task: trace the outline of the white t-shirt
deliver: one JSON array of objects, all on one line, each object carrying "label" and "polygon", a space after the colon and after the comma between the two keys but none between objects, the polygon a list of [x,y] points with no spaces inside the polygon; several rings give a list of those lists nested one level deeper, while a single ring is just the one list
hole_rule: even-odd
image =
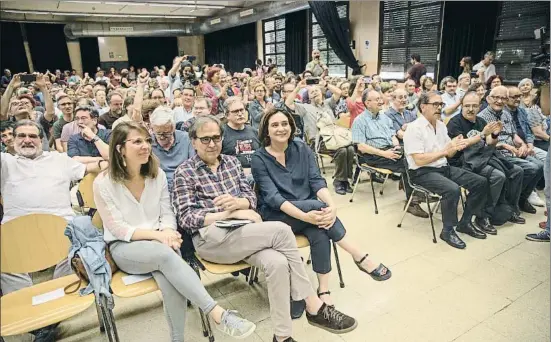
[{"label": "white t-shirt", "polygon": [[477,71],[482,68],[485,68],[484,75],[484,81],[487,81],[491,76],[496,75],[496,72],[494,64],[491,64],[487,67],[484,65],[482,61],[481,61],[472,68],[474,69],[472,70]]},{"label": "white t-shirt", "polygon": [[[425,117],[422,115],[414,121],[407,125],[407,129],[404,135],[404,149],[408,164],[410,170],[415,170],[421,167],[417,165],[411,155],[421,153],[430,153],[443,150],[446,145],[450,140],[446,126],[442,121],[438,120],[435,129]],[[429,164],[425,165],[427,167],[441,167],[447,165],[447,161],[446,157],[443,157]]]},{"label": "white t-shirt", "polygon": [[71,181],[77,181],[84,177],[86,166],[72,159],[65,154],[61,154],[57,152],[43,152],[41,156],[34,159],[29,159],[18,155],[14,156],[7,153],[1,153],[1,169],[0,190],[2,194],[4,205],[4,212],[3,223],[20,216],[35,213],[53,214],[71,220],[75,215],[71,205],[70,188]]}]

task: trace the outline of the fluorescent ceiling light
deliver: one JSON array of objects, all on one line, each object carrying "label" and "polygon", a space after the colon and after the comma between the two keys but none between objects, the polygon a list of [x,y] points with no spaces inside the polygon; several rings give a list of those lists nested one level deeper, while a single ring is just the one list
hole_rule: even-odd
[{"label": "fluorescent ceiling light", "polygon": [[49,12],[33,11],[15,10],[2,10],[2,12],[10,13],[21,14],[50,14]]},{"label": "fluorescent ceiling light", "polygon": [[116,5],[133,6],[141,6],[145,5],[142,3],[130,2],[126,2],[122,1],[120,2],[106,2],[103,4],[110,5]]},{"label": "fluorescent ceiling light", "polygon": [[86,13],[64,12],[33,11],[17,10],[2,10],[2,12],[8,13],[25,14],[44,15],[67,16],[80,16],[103,17],[122,18],[126,17],[133,18],[154,18],[177,19],[193,19],[198,18],[195,16],[186,16],[176,15],[172,16],[168,15],[150,15],[130,14],[126,14],[94,13]]},{"label": "fluorescent ceiling light", "polygon": [[66,1],[66,2],[70,3],[74,3],[91,4],[101,4],[101,2],[99,1],[79,1],[74,0],[70,1]]}]

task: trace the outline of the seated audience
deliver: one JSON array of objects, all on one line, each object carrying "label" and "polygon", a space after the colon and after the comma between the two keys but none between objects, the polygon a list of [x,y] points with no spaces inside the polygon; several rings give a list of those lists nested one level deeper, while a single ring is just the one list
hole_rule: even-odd
[{"label": "seated audience", "polygon": [[150,120],[152,135],[152,146],[153,154],[159,159],[160,167],[165,173],[167,178],[169,191],[172,191],[174,173],[178,166],[195,154],[188,135],[186,132],[175,129],[174,115],[171,109],[166,106],[160,106],[155,109],[151,115]]},{"label": "seated audience", "polygon": [[456,92],[457,86],[457,81],[453,77],[449,76],[444,78],[441,82],[441,86],[444,90],[441,96],[444,106],[442,109],[442,120],[448,119],[448,120],[461,112],[461,96]]},{"label": "seated audience", "polygon": [[[42,126],[33,121],[24,119],[17,122],[14,127],[14,145],[15,155],[0,153],[1,171],[0,193],[2,194],[4,215],[2,221],[4,223],[21,216],[36,213],[50,214],[62,217],[69,221],[75,216],[71,203],[69,189],[71,182],[82,179],[87,172],[101,172],[97,164],[84,165],[61,153],[43,151],[41,140],[43,136]],[[33,282],[29,274],[23,274],[1,273],[0,278],[2,295],[33,285]],[[56,324],[32,332],[38,341],[53,341],[56,334]],[[68,260],[66,258],[56,266],[53,275],[55,279],[72,273]]]},{"label": "seated audience", "polygon": [[[518,166],[508,162],[497,152],[495,147],[498,142],[498,138],[502,128],[500,120],[488,123],[483,118],[478,117],[480,98],[475,92],[468,92],[462,99],[462,114],[452,118],[447,125],[448,134],[451,139],[461,135],[467,144],[463,151],[458,151],[453,157],[448,159],[450,165],[463,168],[486,178],[489,186],[489,196],[485,207],[480,216],[475,219],[474,226],[485,233],[494,235],[498,233],[490,221],[499,202],[507,204],[511,208],[509,222],[524,224],[525,220],[520,215],[520,210],[518,206],[522,184],[523,170]],[[484,236],[475,232],[475,238]]]},{"label": "seated audience", "polygon": [[[305,299],[307,321],[313,325],[334,333],[342,333],[353,330],[357,325],[356,320],[341,313],[332,306],[328,306],[317,297],[311,286],[298,250],[294,234],[288,225],[278,222],[263,222],[255,211],[257,200],[236,157],[221,155],[223,131],[220,122],[212,116],[199,117],[189,130],[191,141],[198,154],[181,164],[175,172],[173,195],[173,206],[176,210],[179,226],[191,234],[196,251],[200,257],[211,262],[229,264],[244,261],[263,270],[266,276],[271,317],[275,328],[273,341],[292,341],[292,326],[289,297],[297,301]],[[235,229],[217,227],[217,221],[232,219],[247,220],[245,224]]]},{"label": "seated audience", "polygon": [[336,205],[329,192],[325,181],[321,176],[312,151],[304,142],[294,139],[295,123],[289,114],[274,110],[266,114],[261,124],[260,138],[263,146],[253,155],[252,170],[255,182],[259,190],[259,212],[265,221],[280,221],[289,225],[295,234],[304,234],[310,242],[313,268],[317,274],[319,283],[318,296],[328,305],[333,305],[329,290],[329,274],[331,270],[331,239],[352,256],[357,267],[379,282],[391,278],[391,272],[382,264],[378,264],[367,258],[368,254],[361,251],[346,233],[344,226],[337,216]]},{"label": "seated audience", "polygon": [[[333,112],[337,102],[341,95],[340,89],[332,85],[327,86],[332,93],[331,97],[324,100],[322,94],[320,87],[315,85],[310,86],[306,86],[306,81],[302,80],[291,94],[289,94],[286,100],[286,104],[291,110],[295,110],[297,115],[303,118],[305,134],[309,143],[313,141],[315,144],[315,148],[327,146],[329,140],[334,139],[336,131],[339,131],[335,123],[335,118]],[[352,140],[345,141],[342,147],[337,146],[334,152],[333,158],[335,165],[334,181],[333,183],[336,193],[340,195],[344,195],[353,191],[348,180],[353,178],[352,172],[354,164],[354,149],[352,145]],[[295,103],[295,99],[298,92],[307,87],[311,103],[307,104],[301,103]],[[321,80],[320,85],[325,87],[325,81]]]},{"label": "seated audience", "polygon": [[123,96],[117,92],[113,92],[108,95],[107,99],[109,106],[109,111],[103,114],[99,117],[98,123],[102,125],[108,129],[112,129],[113,123],[123,115],[122,110],[123,100]]},{"label": "seated audience", "polygon": [[181,235],[177,231],[176,220],[171,206],[167,180],[164,172],[159,167],[159,160],[152,154],[151,139],[147,131],[139,124],[132,122],[126,122],[118,125],[114,132],[109,151],[111,162],[108,173],[101,173],[94,182],[94,198],[99,213],[103,220],[105,241],[109,244],[109,248],[114,261],[120,269],[129,274],[140,274],[151,273],[161,291],[172,341],[183,341],[185,320],[187,308],[187,300],[200,308],[214,320],[218,329],[228,335],[237,338],[244,338],[253,333],[256,328],[254,324],[237,316],[234,311],[225,310],[208,294],[197,275],[189,265],[180,257]]},{"label": "seated audience", "polygon": [[478,96],[480,100],[480,106],[479,111],[481,111],[485,109],[488,105],[487,101],[486,100],[486,89],[484,84],[482,83],[475,83],[469,86],[468,92],[475,92]]},{"label": "seated audience", "polygon": [[[524,171],[524,175],[522,185],[522,191],[520,197],[519,204],[520,210],[530,213],[536,213],[536,209],[529,203],[528,199],[543,174],[543,164],[535,157],[529,154],[529,147],[519,135],[519,131],[516,126],[516,123],[509,110],[504,109],[505,105],[509,99],[509,92],[506,87],[500,86],[491,90],[487,99],[489,106],[477,115],[483,118],[488,123],[496,121],[502,121],[503,129],[499,136],[497,147],[503,156],[510,162],[521,167]],[[513,101],[508,102],[513,104]]]},{"label": "seated audience", "polygon": [[549,115],[544,115],[541,109],[536,102],[538,96],[532,93],[533,91],[533,82],[529,79],[524,79],[519,84],[519,89],[521,93],[521,97],[520,108],[527,110],[527,117],[529,125],[534,136],[534,146],[544,151],[547,151],[549,147],[550,130],[551,124]]},{"label": "seated audience", "polygon": [[246,111],[241,99],[237,95],[229,98],[225,101],[227,122],[223,129],[222,154],[226,155],[235,156],[239,161],[246,174],[250,174],[251,160],[253,153],[260,148],[260,142],[258,138],[258,131],[246,124]]},{"label": "seated audience", "polygon": [[75,110],[75,120],[82,131],[71,136],[68,143],[67,155],[83,164],[96,163],[99,167],[103,161],[108,165],[109,155],[109,142],[111,131],[106,129],[99,129],[97,121],[98,119],[98,112],[94,107],[77,107]]},{"label": "seated audience", "polygon": [[250,123],[253,128],[258,130],[259,126],[261,120],[263,115],[267,112],[273,110],[274,106],[272,102],[268,101],[267,95],[267,89],[264,84],[260,83],[253,87],[254,96],[254,100],[250,103],[248,107],[249,119]]},{"label": "seated audience", "polygon": [[504,85],[503,84],[503,80],[502,76],[498,75],[494,75],[490,77],[489,77],[485,83],[486,88],[490,90],[496,87]]},{"label": "seated audience", "polygon": [[416,88],[415,81],[411,79],[409,79],[405,82],[404,87],[408,96],[408,103],[406,108],[409,110],[414,111],[416,110],[419,97],[419,96],[415,91]]},{"label": "seated audience", "polygon": [[397,138],[401,145],[403,145],[403,136],[407,128],[408,124],[416,120],[417,118],[417,114],[411,111],[406,108],[408,101],[407,92],[403,89],[397,89],[392,93],[391,98],[392,100],[390,104],[390,108],[385,113],[391,120],[393,129]]},{"label": "seated audience", "polygon": [[457,88],[456,93],[461,99],[465,95],[469,88],[471,80],[470,74],[466,73],[463,73],[458,77],[457,82]]},{"label": "seated audience", "polygon": [[550,242],[550,237],[551,215],[549,214],[551,211],[551,162],[550,158],[551,152],[551,146],[547,151],[547,158],[544,165],[544,174],[546,186],[544,192],[545,192],[547,213],[547,218],[546,222],[540,222],[540,228],[544,229],[537,233],[527,234],[526,237],[527,240],[539,242]]},{"label": "seated audience", "polygon": [[188,120],[193,116],[193,112],[192,114],[193,109],[194,99],[196,94],[194,88],[190,87],[184,87],[181,92],[180,97],[182,101],[182,106],[174,108],[174,116],[175,116],[174,120],[176,123],[180,122],[184,122]]},{"label": "seated audience", "polygon": [[[409,125],[404,135],[404,147],[412,183],[423,187],[429,191],[442,196],[441,203],[443,226],[440,238],[453,247],[463,249],[467,246],[459,237],[453,228],[457,226],[458,232],[474,235],[475,228],[472,223],[473,216],[480,217],[486,202],[486,193],[487,183],[485,178],[463,169],[449,165],[446,158],[450,158],[467,146],[466,140],[460,135],[453,139],[449,138],[446,126],[440,119],[443,105],[442,98],[437,92],[429,92],[420,94],[418,105],[421,116]],[[461,193],[460,186],[469,191],[461,220],[458,221],[457,208]]]},{"label": "seated audience", "polygon": [[[392,171],[401,173],[406,195],[406,201],[408,201],[412,191],[406,176],[402,153],[402,149],[394,131],[392,120],[388,116],[379,113],[383,102],[380,92],[372,90],[366,89],[362,95],[365,107],[364,111],[354,122],[352,129],[352,140],[357,146],[359,153],[358,157],[361,164],[366,164],[373,167],[384,168]],[[415,216],[426,218],[430,217],[418,204],[424,200],[416,197],[415,196],[407,210],[407,211]]]},{"label": "seated audience", "polygon": [[188,132],[190,127],[191,127],[198,117],[211,115],[212,111],[212,103],[210,99],[206,97],[196,97],[194,101],[192,113],[194,115],[185,122],[176,122],[176,129]]},{"label": "seated audience", "polygon": [[350,115],[350,127],[352,127],[354,120],[366,109],[361,99],[363,91],[367,88],[368,84],[364,77],[358,77],[355,83],[350,83],[349,92],[350,96],[346,98],[346,105],[349,111]]},{"label": "seated audience", "polygon": [[297,128],[295,134],[297,138],[304,140],[304,123],[302,117],[296,114],[295,110],[292,110],[285,104],[288,96],[292,93],[296,86],[296,85],[291,82],[287,82],[283,84],[281,92],[281,101],[275,103],[274,108],[280,111],[285,111],[289,113],[293,116]]},{"label": "seated audience", "polygon": [[10,153],[8,154],[15,155],[14,142],[14,136],[13,131],[14,123],[7,121],[5,121],[0,123],[0,133],[2,145],[1,144],[2,149],[1,152]]}]

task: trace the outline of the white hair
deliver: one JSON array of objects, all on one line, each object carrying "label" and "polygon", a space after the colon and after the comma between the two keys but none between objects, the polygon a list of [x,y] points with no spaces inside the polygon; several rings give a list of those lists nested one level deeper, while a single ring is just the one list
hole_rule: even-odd
[{"label": "white hair", "polygon": [[525,78],[521,80],[518,85],[519,88],[523,86],[524,84],[528,83],[530,84],[532,88],[534,88],[534,84],[532,80],[528,78]]},{"label": "white hair", "polygon": [[174,114],[171,108],[167,106],[158,106],[153,112],[150,117],[150,122],[152,126],[160,126],[168,124],[170,124],[174,125],[175,123],[174,118]]}]

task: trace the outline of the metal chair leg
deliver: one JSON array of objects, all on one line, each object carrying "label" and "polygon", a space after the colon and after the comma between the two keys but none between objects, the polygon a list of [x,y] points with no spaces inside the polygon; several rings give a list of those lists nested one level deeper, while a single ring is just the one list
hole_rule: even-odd
[{"label": "metal chair leg", "polygon": [[252,266],[249,272],[248,283],[251,287],[252,286],[255,278],[256,268],[257,267]]},{"label": "metal chair leg", "polygon": [[360,180],[361,174],[362,176],[363,171],[361,168],[360,171],[356,180],[351,198],[349,201],[351,203],[352,203]]},{"label": "metal chair leg", "polygon": [[340,264],[337,248],[337,245],[333,240],[332,243],[335,259],[337,267],[338,275],[339,275],[340,287],[343,288],[345,287],[344,280],[343,282],[343,277]]},{"label": "metal chair leg", "polygon": [[399,228],[401,227],[406,214],[409,207],[412,201],[415,191],[416,190],[413,190],[408,201],[405,206],[404,209],[401,219],[397,226]]},{"label": "metal chair leg", "polygon": [[118,333],[115,322],[114,316],[111,309],[109,309],[107,305],[107,301],[106,297],[100,294],[99,296],[100,300],[100,304],[99,304],[102,315],[106,333],[110,342],[119,342],[119,338]]},{"label": "metal chair leg", "polygon": [[372,190],[373,197],[375,210],[375,214],[378,214],[378,208],[376,198],[375,191],[374,187],[373,178],[374,173],[371,173],[371,177],[370,181]]},{"label": "metal chair leg", "polygon": [[463,195],[463,190],[461,190],[460,193],[460,197],[463,210],[465,209],[465,201]]},{"label": "metal chair leg", "polygon": [[385,185],[389,177],[389,176],[387,173],[384,179],[383,183],[379,192],[381,196],[382,195],[383,195]]},{"label": "metal chair leg", "polygon": [[321,163],[322,171],[322,172],[325,176],[326,173],[324,163],[323,158],[322,156],[318,154],[318,157]]},{"label": "metal chair leg", "polygon": [[208,331],[205,320],[206,320],[206,316],[202,310],[200,308],[199,310],[200,318],[201,322],[203,335],[204,337],[208,337],[209,336]]},{"label": "metal chair leg", "polygon": [[433,236],[433,243],[437,243],[435,232],[435,230],[433,218],[433,213],[430,204],[429,198],[429,194],[425,193],[426,202],[428,207],[429,213],[429,217],[430,219]]},{"label": "metal chair leg", "polygon": [[98,302],[96,301],[95,300],[96,312],[97,310],[98,319],[100,327],[100,331],[101,333],[105,333],[105,326],[102,315],[101,308]]},{"label": "metal chair leg", "polygon": [[313,262],[312,261],[311,251],[307,260],[306,264],[309,265]]}]

